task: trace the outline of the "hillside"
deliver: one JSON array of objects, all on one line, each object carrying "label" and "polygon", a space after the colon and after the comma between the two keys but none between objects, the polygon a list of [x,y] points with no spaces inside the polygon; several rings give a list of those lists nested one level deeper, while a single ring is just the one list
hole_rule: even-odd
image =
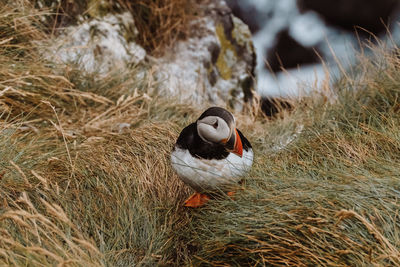
[{"label": "hillside", "polygon": [[201,266],[262,266],[266,265],[331,266],[400,266],[400,182],[400,99],[399,48],[368,44],[358,55],[358,61],[353,69],[342,70],[342,76],[332,83],[326,82],[319,91],[298,101],[291,112],[283,112],[275,119],[266,118],[256,109],[235,113],[238,124],[255,148],[255,161],[252,169],[238,189],[234,199],[217,199],[200,209],[186,209],[181,204],[192,191],[177,178],[170,165],[169,154],[181,129],[198,117],[202,110],[190,104],[180,104],[175,98],[158,95],[150,66],[146,75],[136,75],[143,70],[133,66],[125,71],[109,72],[100,79],[96,75],[83,72],[73,65],[54,64],[41,56],[43,40],[50,38],[52,31],[40,19],[41,13],[27,2],[21,1],[18,6],[3,3],[0,9],[0,145],[0,265],[21,266],[65,265],[70,266]]}]

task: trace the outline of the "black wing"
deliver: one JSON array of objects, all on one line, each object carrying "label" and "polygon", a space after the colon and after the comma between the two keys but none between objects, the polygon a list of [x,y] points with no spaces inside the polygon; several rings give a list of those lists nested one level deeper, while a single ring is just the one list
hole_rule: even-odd
[{"label": "black wing", "polygon": [[196,123],[193,123],[188,126],[184,128],[177,139],[176,146],[183,149],[188,149],[192,156],[197,158],[212,159],[223,159],[227,157],[229,153],[223,145],[206,142],[198,135],[196,127]]}]

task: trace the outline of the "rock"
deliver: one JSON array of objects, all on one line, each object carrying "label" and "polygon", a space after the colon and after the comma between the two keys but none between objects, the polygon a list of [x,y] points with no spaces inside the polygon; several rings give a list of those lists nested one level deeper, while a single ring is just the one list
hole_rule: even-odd
[{"label": "rock", "polygon": [[191,100],[198,104],[208,101],[217,105],[228,105],[239,110],[243,106],[243,100],[247,103],[252,97],[255,89],[254,74],[256,59],[250,31],[247,25],[233,15],[231,11],[226,5],[224,1],[214,1],[201,7],[201,18],[192,22],[188,39],[178,42],[170,49],[165,52],[163,56],[156,59],[157,76],[162,91],[180,97],[182,101]]},{"label": "rock", "polygon": [[53,48],[49,51],[44,51],[46,57],[53,61],[55,60],[65,64],[74,64],[79,68],[89,73],[97,72],[100,74],[105,74],[113,70],[126,68],[129,65],[140,63],[146,56],[145,50],[134,42],[138,33],[135,27],[133,18],[129,11],[121,14],[108,14],[102,17],[85,21],[75,26],[68,26],[54,41]]},{"label": "rock", "polygon": [[[138,33],[131,14],[127,12],[121,14],[103,13],[99,12],[91,14],[90,18],[82,21],[77,25],[70,25],[52,41],[52,49],[43,52],[46,58],[66,64],[73,64],[88,73],[97,73],[101,75],[141,63],[146,57],[146,63],[150,63],[155,71],[156,87],[162,94],[177,97],[183,102],[189,100],[195,103],[208,103],[241,109],[244,103],[252,99],[256,87],[254,82],[256,59],[250,30],[247,25],[233,15],[231,11],[224,1],[205,1],[199,6],[198,19],[191,22],[188,39],[177,41],[172,47],[166,48],[162,56],[154,57],[147,55],[145,50],[136,43]],[[100,5],[96,10],[102,10]]]},{"label": "rock", "polygon": [[273,49],[268,50],[268,54],[267,61],[270,66],[266,68],[271,68],[272,71],[276,72],[280,71],[283,66],[286,69],[295,68],[301,65],[310,64],[319,62],[319,58],[315,52],[313,47],[306,47],[302,45],[292,38],[289,34],[287,29],[280,32],[277,36],[277,40],[276,44]]},{"label": "rock", "polygon": [[[398,0],[383,0],[379,1],[369,0],[327,0],[323,1],[317,0],[298,0],[298,4],[301,11],[313,10],[318,13],[324,18],[326,22],[334,26],[342,28],[349,31],[354,31],[354,27],[358,26],[376,35],[383,33],[386,29],[384,23],[387,24],[391,16],[399,5]],[[365,30],[358,30],[358,32],[366,34]]]},{"label": "rock", "polygon": [[263,97],[261,100],[261,109],[263,113],[264,114],[268,117],[273,117],[283,110],[287,110],[289,111],[293,109],[293,106],[289,101],[282,98]]}]

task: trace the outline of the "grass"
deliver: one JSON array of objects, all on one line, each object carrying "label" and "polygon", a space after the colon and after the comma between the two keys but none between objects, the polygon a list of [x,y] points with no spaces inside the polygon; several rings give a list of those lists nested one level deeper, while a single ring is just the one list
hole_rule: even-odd
[{"label": "grass", "polygon": [[[149,76],[135,81],[137,68],[110,74],[99,81],[95,76],[82,73],[70,66],[54,65],[42,59],[34,44],[51,34],[40,24],[39,13],[26,1],[18,5],[8,4],[0,8],[1,31],[0,46],[0,265],[14,265],[131,266],[175,265],[256,266],[271,265],[384,266],[400,264],[399,186],[400,146],[399,86],[400,82],[398,48],[387,50],[383,45],[371,48],[374,54],[367,57],[361,54],[356,68],[350,70],[330,88],[338,97],[331,101],[320,95],[313,95],[296,104],[293,111],[272,121],[258,114],[236,113],[239,126],[255,147],[255,164],[233,199],[212,200],[206,207],[192,210],[182,207],[182,202],[192,191],[176,177],[169,164],[169,153],[181,129],[197,118],[203,109],[180,104],[152,93],[157,86]],[[291,142],[286,142],[294,133],[297,137]]]},{"label": "grass", "polygon": [[[198,4],[194,1],[180,0],[126,0],[104,1],[89,0],[81,1],[64,1],[42,0],[34,0],[35,6],[40,8],[43,12],[43,16],[46,27],[44,31],[50,34],[57,34],[57,30],[72,24],[77,24],[82,17],[87,18],[85,19],[99,17],[111,12],[120,12],[129,11],[132,15],[139,33],[136,42],[144,48],[148,53],[157,54],[162,54],[164,48],[171,45],[177,40],[185,38],[189,30],[190,21],[196,16],[196,8],[192,8]],[[23,5],[30,5],[26,0]],[[126,38],[131,38],[127,35]]]}]

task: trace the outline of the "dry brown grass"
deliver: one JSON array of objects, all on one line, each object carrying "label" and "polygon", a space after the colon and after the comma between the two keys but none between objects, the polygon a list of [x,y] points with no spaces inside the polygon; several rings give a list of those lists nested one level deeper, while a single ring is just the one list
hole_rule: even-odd
[{"label": "dry brown grass", "polygon": [[180,0],[153,0],[149,1],[143,0],[118,0],[121,6],[125,7],[132,12],[137,27],[140,33],[139,42],[146,50],[158,53],[162,52],[163,48],[172,44],[177,40],[185,38],[189,32],[190,22],[194,18],[196,10],[196,1]]},{"label": "dry brown grass", "polygon": [[196,15],[196,8],[197,2],[192,0],[134,0],[84,1],[59,1],[35,0],[37,6],[40,1],[43,11],[47,13],[46,19],[47,32],[54,34],[59,29],[69,25],[78,23],[79,16],[94,17],[101,16],[110,12],[122,12],[127,10],[131,12],[135,21],[135,25],[139,32],[138,40],[134,40],[138,43],[150,53],[156,54],[162,52],[164,48],[172,45],[175,41],[186,37],[190,26],[190,22]]},{"label": "dry brown grass", "polygon": [[[304,107],[298,106],[292,115],[276,122],[269,123],[268,131],[263,133],[257,120],[249,127],[250,137],[256,149],[256,162],[245,183],[245,190],[233,201],[217,202],[205,209],[194,212],[195,219],[188,228],[188,235],[195,236],[198,251],[195,264],[220,266],[241,265],[338,266],[396,266],[400,264],[399,205],[399,181],[400,151],[398,102],[399,88],[398,58],[394,56],[398,48],[392,51],[373,47],[374,55],[369,58],[362,57],[362,63],[349,71],[348,76],[336,83],[337,101],[330,104],[320,98],[313,96]],[[275,151],[273,146],[269,147],[266,143],[276,143],[290,129],[295,132],[296,124],[304,124],[304,129],[297,139],[280,151]]]},{"label": "dry brown grass", "polygon": [[[113,73],[99,81],[94,77],[86,76],[71,68],[54,66],[41,59],[31,41],[39,40],[47,35],[34,24],[40,16],[27,1],[26,5],[4,6],[2,15],[5,35],[1,35],[0,82],[0,103],[1,109],[0,136],[0,193],[1,197],[0,210],[1,240],[0,264],[19,265],[27,263],[34,265],[103,265],[113,263],[145,263],[170,261],[172,257],[163,255],[163,250],[171,250],[177,244],[166,242],[181,219],[173,211],[188,191],[171,171],[168,161],[168,154],[176,137],[176,123],[182,114],[191,108],[167,103],[147,94],[146,90],[154,86],[150,83],[143,89],[142,81],[133,80],[135,70],[117,74]],[[170,118],[170,122],[164,123],[165,118]]]}]

